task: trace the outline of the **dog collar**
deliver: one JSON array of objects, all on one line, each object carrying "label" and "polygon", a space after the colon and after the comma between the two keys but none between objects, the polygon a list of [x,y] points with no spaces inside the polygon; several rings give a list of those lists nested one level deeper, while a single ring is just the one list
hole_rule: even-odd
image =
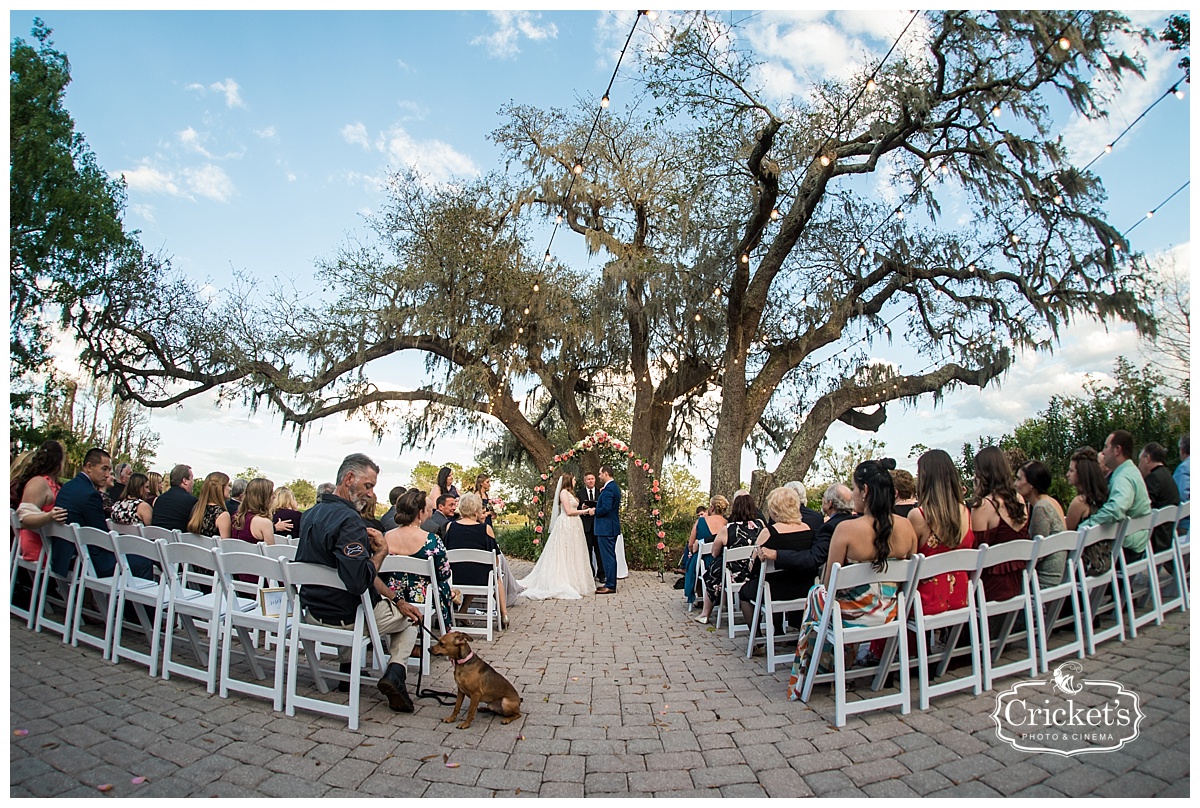
[{"label": "dog collar", "polygon": [[473,651],[464,658],[459,660],[455,660],[455,665],[461,665],[466,663],[471,660],[475,656]]}]

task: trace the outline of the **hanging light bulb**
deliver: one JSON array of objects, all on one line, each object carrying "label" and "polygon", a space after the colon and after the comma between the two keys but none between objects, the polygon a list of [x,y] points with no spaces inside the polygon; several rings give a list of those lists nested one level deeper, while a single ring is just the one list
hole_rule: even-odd
[{"label": "hanging light bulb", "polygon": [[972,272],[976,271],[976,265],[973,263],[968,266],[968,270]]},{"label": "hanging light bulb", "polygon": [[741,263],[746,264],[749,262],[749,258],[748,254],[742,254],[740,258]]},{"label": "hanging light bulb", "polygon": [[896,209],[896,215],[897,219],[902,220],[904,219],[904,211],[900,209]]},{"label": "hanging light bulb", "polygon": [[1105,154],[1108,154],[1112,152],[1113,148],[1113,144],[1110,143],[1105,146],[1104,149]]},{"label": "hanging light bulb", "polygon": [[995,118],[1000,117],[1002,111],[1000,106],[996,104],[991,111],[991,115]]},{"label": "hanging light bulb", "polygon": [[1154,217],[1155,212],[1154,210],[1151,210],[1146,213],[1145,218],[1149,219]]},{"label": "hanging light bulb", "polygon": [[1054,204],[1059,205],[1063,205],[1063,196],[1056,194],[1053,198]]},{"label": "hanging light bulb", "polygon": [[573,173],[577,175],[581,175],[583,171],[583,166],[581,161],[577,161],[573,167]]},{"label": "hanging light bulb", "polygon": [[779,212],[778,208],[773,208],[771,212],[770,216],[773,220],[777,220],[780,216],[780,212]]},{"label": "hanging light bulb", "polygon": [[867,252],[867,251],[865,247],[866,246],[860,245],[858,252],[860,256],[866,256]]},{"label": "hanging light bulb", "polygon": [[610,98],[606,93],[602,98],[600,104],[602,108],[608,108],[610,104]]},{"label": "hanging light bulb", "polygon": [[658,12],[653,10],[647,10],[642,12],[642,13],[646,15],[648,19],[652,21],[656,21],[658,17]]},{"label": "hanging light bulb", "polygon": [[544,262],[548,263],[551,262],[552,258],[550,250],[548,249],[545,254],[544,257]]},{"label": "hanging light bulb", "polygon": [[530,309],[527,305],[522,312],[526,315],[530,315]]},{"label": "hanging light bulb", "polygon": [[1065,51],[1069,50],[1071,46],[1071,42],[1069,38],[1065,36],[1059,39],[1058,44],[1061,50]]},{"label": "hanging light bulb", "polygon": [[940,168],[942,175],[948,175],[950,171],[949,164],[948,162],[944,162]]},{"label": "hanging light bulb", "polygon": [[694,315],[694,319],[696,322],[700,322],[702,318],[701,314],[698,312]]},{"label": "hanging light bulb", "polygon": [[1019,243],[1020,239],[1021,238],[1015,233],[1011,235],[1011,239],[1014,244],[1015,244]]},{"label": "hanging light bulb", "polygon": [[561,212],[556,215],[556,224],[560,224],[563,222],[564,218],[562,213]]},{"label": "hanging light bulb", "polygon": [[877,84],[873,78],[869,78],[866,84],[866,92],[874,92],[877,88]]},{"label": "hanging light bulb", "polygon": [[536,281],[533,285],[533,290],[535,293],[539,291],[540,287],[539,285]]},{"label": "hanging light bulb", "polygon": [[1176,98],[1181,100],[1185,97],[1185,93],[1177,86],[1171,89]]},{"label": "hanging light bulb", "polygon": [[714,288],[713,296],[718,298],[722,295],[722,291],[719,286],[718,287]]},{"label": "hanging light bulb", "polygon": [[522,334],[524,333],[524,329],[523,327],[519,327],[518,330],[518,334]]},{"label": "hanging light bulb", "polygon": [[831,161],[828,155],[822,154],[819,159],[822,166],[827,167]]},{"label": "hanging light bulb", "polygon": [[1121,250],[1121,246],[1119,243],[1115,243],[1113,247],[1115,251],[1120,252]]}]

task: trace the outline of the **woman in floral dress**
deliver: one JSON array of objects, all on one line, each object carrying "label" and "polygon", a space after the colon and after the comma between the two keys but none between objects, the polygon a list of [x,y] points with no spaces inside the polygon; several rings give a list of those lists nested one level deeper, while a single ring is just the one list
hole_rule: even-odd
[{"label": "woman in floral dress", "polygon": [[[433,559],[437,584],[441,620],[447,631],[452,628],[450,577],[451,571],[443,541],[435,534],[423,530],[418,526],[429,517],[427,494],[414,488],[401,495],[395,506],[395,517],[398,527],[385,533],[389,554]],[[388,572],[380,575],[384,583],[404,600],[413,604],[426,603],[428,582],[426,578],[406,573]]]}]

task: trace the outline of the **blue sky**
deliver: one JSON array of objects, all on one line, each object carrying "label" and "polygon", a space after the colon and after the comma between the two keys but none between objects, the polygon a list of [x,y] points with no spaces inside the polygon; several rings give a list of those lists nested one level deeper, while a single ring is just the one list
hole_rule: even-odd
[{"label": "blue sky", "polygon": [[[42,16],[73,66],[67,106],[106,171],[125,175],[129,186],[128,225],[141,231],[143,244],[171,255],[175,266],[220,294],[236,270],[261,279],[292,279],[303,293],[319,293],[312,278],[314,260],[330,256],[348,238],[368,235],[361,218],[382,203],[381,184],[389,170],[413,163],[434,180],[474,175],[501,165],[489,133],[501,123],[496,111],[507,101],[559,107],[602,93],[633,18],[633,12],[405,12],[85,12],[53,10],[10,12],[10,35],[27,38],[33,16]],[[296,457],[291,436],[270,413],[216,407],[203,395],[176,409],[153,412],[151,427],[162,434],[158,466],[188,461],[200,472],[258,466],[278,483],[297,477],[327,480],[345,452],[365,450],[381,462],[383,486],[404,483],[418,460],[471,462],[476,443],[466,435],[448,435],[426,450],[402,452],[394,438],[375,446],[364,424],[335,418],[316,428]],[[936,410],[928,397],[908,411],[895,404],[880,436],[902,461],[914,442],[956,449],[979,434],[1000,434],[1043,406],[1053,392],[1075,392],[1086,372],[1107,373],[1118,354],[1134,355],[1136,343],[1129,327],[1082,324],[1068,332],[1058,355],[1022,357],[998,387],[953,393]],[[880,58],[909,17],[901,12],[767,12],[752,17],[746,35],[768,61],[763,74],[774,92],[802,91],[816,77],[842,74],[867,53]],[[1096,166],[1110,192],[1110,221],[1122,231],[1178,187],[1189,173],[1190,86],[1185,100],[1166,99]],[[1177,57],[1156,44],[1146,48],[1147,82],[1134,79],[1118,94],[1110,121],[1090,124],[1057,110],[1056,131],[1063,132],[1079,164],[1085,163],[1175,79]],[[1133,233],[1135,249],[1172,253],[1186,267],[1191,210],[1187,191]],[[599,272],[602,258],[588,260],[580,246],[560,235],[554,252]],[[904,345],[877,345],[875,357],[912,366]],[[1159,30],[1166,13],[1139,13],[1134,20]],[[839,425],[830,434],[835,444],[865,436]],[[698,453],[693,469],[707,481],[707,457]],[[62,345],[62,363],[69,369],[71,349]],[[741,475],[747,479],[754,464],[747,455]],[[621,80],[612,97],[621,104]],[[879,193],[890,191],[881,175]]]}]

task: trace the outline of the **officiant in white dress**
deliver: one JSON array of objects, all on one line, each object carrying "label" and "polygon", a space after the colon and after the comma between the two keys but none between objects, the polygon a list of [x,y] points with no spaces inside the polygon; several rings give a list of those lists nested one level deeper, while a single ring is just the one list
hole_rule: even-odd
[{"label": "officiant in white dress", "polygon": [[585,533],[580,516],[584,511],[573,493],[575,486],[573,475],[565,472],[559,479],[556,487],[549,534],[540,557],[531,573],[519,582],[524,588],[519,597],[534,599],[579,599],[593,588],[594,584]]}]

